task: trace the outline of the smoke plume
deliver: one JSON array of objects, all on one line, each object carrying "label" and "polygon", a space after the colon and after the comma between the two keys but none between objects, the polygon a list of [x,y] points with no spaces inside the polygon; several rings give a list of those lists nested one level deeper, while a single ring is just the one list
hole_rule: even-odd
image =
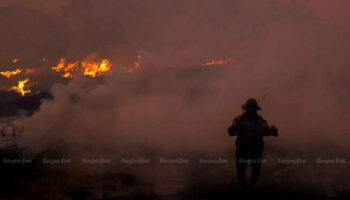
[{"label": "smoke plume", "polygon": [[[259,104],[263,107],[261,115],[279,128],[280,138],[266,138],[266,154],[279,155],[278,151],[295,152],[305,150],[304,156],[323,156],[327,155],[343,157],[349,141],[349,92],[350,59],[348,55],[350,49],[348,2],[310,1],[288,1],[266,0],[262,1],[226,0],[215,1],[203,0],[183,0],[175,1],[153,0],[149,1],[119,0],[72,0],[62,4],[49,6],[53,11],[45,12],[42,6],[29,8],[21,1],[15,6],[0,7],[0,42],[5,50],[0,56],[0,66],[5,66],[14,58],[20,57],[26,65],[42,72],[31,75],[39,90],[49,90],[55,100],[44,100],[39,111],[30,117],[18,119],[15,123],[25,127],[19,145],[36,153],[57,146],[61,151],[71,155],[108,155],[112,156],[165,154],[202,152],[225,155],[233,149],[233,139],[228,137],[226,130],[234,117],[242,113],[241,106],[248,97],[260,98],[267,95]],[[114,73],[95,79],[80,77],[67,81],[50,70],[62,57],[72,60],[81,60],[92,55],[110,59],[113,64]],[[139,54],[142,60],[140,70],[128,74],[124,69],[133,64]],[[224,60],[232,57],[236,61],[221,65],[204,66],[201,64],[215,60]],[[4,85],[8,84],[4,78],[0,83]],[[45,57],[48,62],[40,62]],[[6,69],[15,69],[9,65]]]}]

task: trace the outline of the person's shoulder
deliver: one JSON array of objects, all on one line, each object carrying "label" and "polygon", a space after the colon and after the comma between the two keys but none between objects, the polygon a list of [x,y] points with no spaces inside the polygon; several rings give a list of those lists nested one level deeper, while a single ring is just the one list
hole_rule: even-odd
[{"label": "person's shoulder", "polygon": [[235,118],[235,120],[239,120],[244,118],[245,117],[245,113],[243,113],[239,115]]},{"label": "person's shoulder", "polygon": [[259,120],[266,121],[261,115],[257,115],[259,119]]},{"label": "person's shoulder", "polygon": [[238,116],[234,118],[233,122],[236,123],[242,119],[243,115],[243,114],[239,115]]},{"label": "person's shoulder", "polygon": [[239,115],[235,117],[234,120],[237,120],[241,118],[242,116],[243,115]]},{"label": "person's shoulder", "polygon": [[260,123],[264,126],[268,126],[267,120],[265,120],[262,116],[258,115]]}]

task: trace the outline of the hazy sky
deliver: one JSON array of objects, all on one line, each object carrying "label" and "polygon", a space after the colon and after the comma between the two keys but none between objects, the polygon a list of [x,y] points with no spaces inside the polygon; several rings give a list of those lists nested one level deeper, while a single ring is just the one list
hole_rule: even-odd
[{"label": "hazy sky", "polygon": [[[276,124],[282,132],[281,141],[294,142],[311,140],[315,137],[343,143],[349,139],[346,122],[349,118],[349,67],[349,18],[347,1],[278,1],[266,0],[262,1],[224,0],[212,2],[208,0],[174,1],[154,0],[150,1],[116,0],[27,1],[2,1],[0,11],[0,41],[4,50],[0,55],[1,69],[13,69],[17,67],[34,67],[39,71],[30,76],[40,90],[49,90],[55,95],[55,102],[45,102],[40,111],[32,117],[24,120],[28,130],[27,136],[32,138],[34,142],[45,142],[39,138],[52,134],[67,142],[74,138],[85,146],[91,141],[105,143],[122,138],[124,144],[139,145],[143,141],[165,147],[185,146],[202,149],[207,147],[229,149],[232,142],[227,139],[226,129],[234,116],[241,113],[240,105],[249,97],[259,97],[270,94],[262,103],[262,113],[272,124]],[[134,75],[118,73],[105,77],[103,83],[81,79],[72,80],[62,85],[62,79],[50,69],[62,56],[73,61],[93,56],[112,60],[116,72],[132,64],[139,54],[142,58],[141,71]],[[200,64],[213,59],[225,59],[233,57],[238,62],[204,69]],[[23,76],[9,80],[2,78],[0,84],[7,87]],[[9,61],[19,56],[22,62],[12,65]],[[78,96],[81,101],[71,102],[71,95]],[[47,58],[46,62],[40,61],[43,57]],[[103,126],[104,130],[94,130]]]},{"label": "hazy sky", "polygon": [[34,9],[49,13],[54,14],[60,14],[62,7],[63,6],[67,4],[70,0],[1,0],[0,5],[0,6],[5,7],[3,6],[19,5]]},{"label": "hazy sky", "polygon": [[[149,156],[163,154],[173,155],[178,152],[192,154],[199,152],[203,154],[214,152],[220,155],[227,155],[232,152],[234,141],[226,132],[234,117],[242,113],[241,106],[249,97],[259,98],[268,95],[260,104],[262,116],[279,128],[280,138],[266,138],[266,153],[293,152],[301,148],[304,156],[331,153],[342,155],[349,151],[350,89],[350,24],[349,1],[343,0],[332,1],[326,0],[216,0],[69,0],[7,1],[0,2],[0,42],[2,49],[0,56],[0,66],[2,70],[14,69],[18,67],[34,68],[38,71],[28,76],[41,91],[51,91],[55,101],[44,101],[39,111],[30,117],[17,119],[15,123],[25,128],[20,140],[21,147],[34,152],[53,149],[74,155],[136,155]],[[67,81],[50,69],[63,57],[70,61],[79,61],[89,57],[111,59],[115,73],[93,80],[82,77]],[[231,57],[237,62],[204,68],[201,64],[214,59],[226,59]],[[22,74],[11,79],[0,77],[0,86],[7,88],[26,76]],[[142,60],[141,68],[134,73],[123,73],[127,67],[133,65],[139,54]],[[315,176],[311,173],[301,178],[314,181]],[[22,60],[12,65],[11,60],[18,57]],[[299,178],[293,175],[290,179]],[[330,181],[325,177],[328,186]]]}]

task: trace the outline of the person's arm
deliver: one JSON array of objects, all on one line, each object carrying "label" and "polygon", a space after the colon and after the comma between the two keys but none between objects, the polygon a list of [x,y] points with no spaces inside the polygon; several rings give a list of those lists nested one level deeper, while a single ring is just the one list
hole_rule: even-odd
[{"label": "person's arm", "polygon": [[231,136],[236,136],[238,132],[237,124],[239,119],[239,117],[238,117],[234,119],[232,124],[228,129],[228,134]]}]

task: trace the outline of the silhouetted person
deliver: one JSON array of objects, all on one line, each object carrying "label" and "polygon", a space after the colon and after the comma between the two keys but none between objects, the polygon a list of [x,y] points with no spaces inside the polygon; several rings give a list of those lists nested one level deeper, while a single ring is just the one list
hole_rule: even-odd
[{"label": "silhouetted person", "polygon": [[241,115],[237,117],[233,120],[233,124],[229,127],[228,132],[231,137],[237,135],[236,144],[237,149],[236,150],[237,174],[238,180],[240,184],[243,189],[247,189],[246,173],[247,164],[249,160],[252,168],[252,172],[251,181],[248,188],[252,188],[258,180],[260,172],[262,159],[262,154],[264,146],[263,136],[277,136],[278,134],[277,128],[274,126],[269,127],[268,123],[261,116],[257,114],[257,110],[261,110],[256,100],[251,98],[247,100],[247,102],[241,108],[246,111]]}]

